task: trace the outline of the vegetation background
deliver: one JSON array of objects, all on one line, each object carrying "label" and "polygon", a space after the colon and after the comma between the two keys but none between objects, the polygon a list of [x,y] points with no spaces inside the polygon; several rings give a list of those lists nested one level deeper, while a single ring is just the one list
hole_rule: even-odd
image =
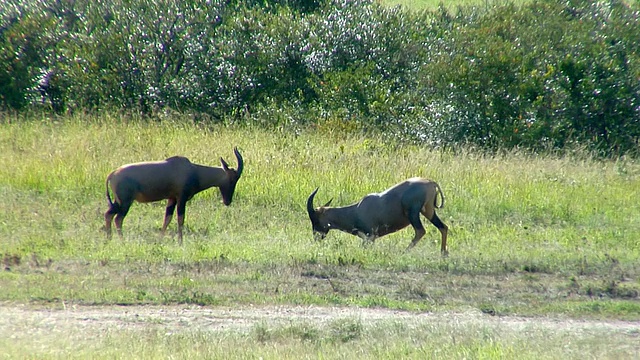
[{"label": "vegetation background", "polygon": [[338,131],[382,131],[390,138],[437,147],[470,145],[491,150],[521,148],[536,150],[585,148],[599,155],[616,156],[637,152],[640,132],[640,25],[637,2],[570,0],[542,0],[518,2],[476,2],[436,6],[428,1],[411,3],[410,9],[367,0],[214,1],[208,0],[169,1],[125,0],[107,1],[63,0],[54,2],[10,0],[0,6],[0,107],[19,110],[38,104],[62,113],[92,110],[126,110],[154,114],[166,111],[189,113],[201,122],[252,123],[273,128],[314,124]]},{"label": "vegetation background", "polygon": [[[640,166],[637,162],[639,114],[638,21],[637,2],[535,1],[407,8],[366,1],[214,2],[111,1],[9,1],[0,4],[0,197],[0,314],[0,346],[6,358],[91,358],[95,357],[324,358],[637,358],[640,312],[640,204]],[[188,203],[184,246],[177,245],[174,222],[167,237],[158,236],[165,204],[134,205],[124,224],[125,238],[107,241],[102,233],[106,174],[121,164],[182,154],[197,163],[216,166],[221,156],[232,163],[234,145],[243,153],[247,165],[231,207],[223,207],[216,189],[201,193]],[[438,214],[450,227],[450,257],[440,257],[435,227],[412,252],[403,252],[411,237],[410,229],[392,234],[365,248],[351,235],[333,232],[322,242],[314,242],[304,206],[309,193],[319,185],[318,201],[346,205],[416,174],[436,179],[443,188],[447,204]],[[395,317],[377,323],[356,315],[317,321],[305,319],[273,324],[266,315],[245,331],[216,329],[179,314],[183,329],[156,316],[129,317],[95,329],[89,325],[115,306],[156,315],[178,308],[185,313],[222,308],[240,313],[252,308],[306,307],[403,310],[405,315],[436,314],[438,321]],[[99,310],[63,326],[42,313],[70,314],[90,308]],[[531,318],[531,324],[509,321],[517,317]]]}]

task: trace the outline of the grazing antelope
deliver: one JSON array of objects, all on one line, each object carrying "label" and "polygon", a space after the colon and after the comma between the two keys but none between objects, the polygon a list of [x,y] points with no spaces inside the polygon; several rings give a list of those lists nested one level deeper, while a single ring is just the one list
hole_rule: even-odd
[{"label": "grazing antelope", "polygon": [[[179,243],[182,244],[182,229],[184,221],[186,203],[196,194],[211,187],[219,187],[223,203],[227,206],[231,204],[235,188],[243,170],[243,159],[237,148],[233,148],[238,164],[237,170],[230,168],[225,160],[221,157],[221,167],[211,167],[191,163],[186,157],[174,156],[162,161],[143,162],[124,165],[109,174],[106,179],[106,197],[110,206],[104,215],[106,224],[105,229],[108,237],[111,238],[111,223],[115,215],[115,225],[118,233],[122,238],[122,223],[134,200],[143,203],[151,202],[168,199],[162,230],[164,234],[177,206],[178,233]],[[114,195],[114,201],[112,201],[110,194],[110,188]]]},{"label": "grazing antelope", "polygon": [[[323,239],[331,229],[337,229],[360,237],[365,241],[373,242],[377,238],[398,231],[410,225],[414,228],[416,234],[406,250],[412,249],[426,233],[420,219],[421,213],[434,225],[438,228],[441,234],[441,253],[447,256],[447,236],[448,228],[438,217],[435,212],[435,208],[442,208],[444,204],[444,196],[440,187],[436,182],[422,178],[411,178],[393,186],[381,193],[369,194],[357,203],[343,207],[329,207],[331,200],[321,207],[314,209],[313,201],[318,189],[317,188],[312,192],[307,201],[307,209],[315,237]],[[436,205],[438,195],[440,199],[440,205]]]}]

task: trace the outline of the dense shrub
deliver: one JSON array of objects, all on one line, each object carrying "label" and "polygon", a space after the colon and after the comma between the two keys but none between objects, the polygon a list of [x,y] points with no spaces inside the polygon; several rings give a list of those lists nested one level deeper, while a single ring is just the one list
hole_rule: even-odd
[{"label": "dense shrub", "polygon": [[46,57],[51,53],[56,41],[50,38],[51,32],[43,31],[44,29],[56,27],[56,23],[49,19],[41,17],[36,11],[30,11],[22,12],[20,7],[7,3],[2,6],[0,13],[0,106],[19,110],[27,106],[32,96],[36,93],[38,82],[33,80],[39,77],[46,62]]},{"label": "dense shrub", "polygon": [[165,109],[203,115],[207,119],[257,123],[268,126],[297,126],[312,122],[341,131],[381,130],[393,138],[436,146],[472,145],[488,149],[521,147],[535,150],[581,146],[609,156],[636,152],[640,146],[640,24],[637,11],[618,0],[594,3],[586,0],[535,0],[519,5],[501,3],[419,12],[382,6],[371,0],[313,0],[253,1],[191,0],[185,1],[117,0],[102,3],[85,0],[35,1],[11,0],[0,3],[0,107],[19,110],[44,104],[54,111],[119,108],[150,114]]},{"label": "dense shrub", "polygon": [[449,99],[443,106],[442,115],[426,122],[442,129],[434,136],[449,142],[467,141],[491,148],[522,146],[530,148],[551,147],[564,147],[571,144],[583,144],[608,154],[616,154],[637,150],[640,133],[640,97],[637,37],[640,33],[637,15],[622,4],[614,2],[595,5],[589,3],[534,2],[522,7],[508,5],[494,8],[483,16],[471,21],[466,18],[449,20],[454,24],[446,34],[453,39],[442,44],[439,57],[425,67],[425,78],[431,78],[441,97]]}]

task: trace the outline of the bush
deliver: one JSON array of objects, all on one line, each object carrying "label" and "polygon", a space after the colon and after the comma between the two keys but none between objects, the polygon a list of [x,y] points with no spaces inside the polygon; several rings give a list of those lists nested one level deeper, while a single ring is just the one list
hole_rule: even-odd
[{"label": "bush", "polygon": [[443,42],[437,59],[426,66],[424,78],[433,78],[440,98],[445,99],[447,111],[428,122],[443,131],[431,136],[451,142],[468,142],[492,149],[518,146],[535,149],[558,148],[580,144],[608,155],[617,155],[637,150],[640,133],[640,98],[637,38],[640,34],[638,14],[617,1],[597,6],[585,1],[568,2],[540,1],[520,7],[509,5],[496,7],[479,17],[472,9],[469,14],[452,20],[451,30],[443,34],[451,39]]},{"label": "bush", "polygon": [[470,145],[490,150],[519,147],[537,151],[580,146],[608,156],[637,153],[640,128],[640,25],[638,11],[617,0],[594,3],[584,0],[534,0],[521,5],[506,3],[419,12],[384,7],[371,0],[277,1],[236,2],[200,0],[179,1],[119,0],[98,3],[85,0],[47,2],[10,0],[0,4],[0,103],[3,108],[20,110],[42,103],[57,111],[117,108],[149,114],[165,110],[205,115],[199,118],[277,126],[298,126],[313,122],[349,131],[381,131],[396,139],[434,146]]},{"label": "bush", "polygon": [[38,92],[38,87],[46,60],[47,55],[51,52],[57,39],[53,39],[42,29],[54,26],[49,19],[43,17],[31,8],[24,9],[17,5],[8,2],[0,6],[0,67],[0,103],[2,107],[20,110],[26,107],[31,100],[35,99]]}]

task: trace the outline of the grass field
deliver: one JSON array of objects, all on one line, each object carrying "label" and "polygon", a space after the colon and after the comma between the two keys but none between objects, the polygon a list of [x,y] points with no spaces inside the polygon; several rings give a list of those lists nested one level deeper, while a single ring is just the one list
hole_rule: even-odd
[{"label": "grass field", "polygon": [[[379,0],[378,2],[383,5],[391,7],[400,6],[409,10],[426,10],[424,9],[432,10],[437,8],[442,5],[447,9],[454,10],[458,7],[473,6],[485,6],[487,7],[495,5],[509,3],[504,0],[459,0],[453,1],[431,0]],[[529,0],[518,0],[510,2],[517,4],[525,3]]]},{"label": "grass field", "polygon": [[392,7],[395,6],[401,6],[407,9],[414,10],[430,9],[434,9],[441,5],[441,4],[448,8],[453,8],[456,6],[479,5],[485,3],[487,0],[456,0],[455,3],[451,2],[435,0],[380,0],[379,3],[383,5]]},{"label": "grass field", "polygon": [[[0,272],[0,301],[3,305],[58,309],[91,306],[192,306],[240,308],[270,306],[304,306],[401,310],[416,314],[472,314],[489,319],[516,317],[637,324],[640,319],[640,204],[640,166],[635,159],[597,160],[583,153],[561,156],[510,153],[486,155],[473,151],[439,151],[391,143],[376,135],[340,135],[308,129],[290,133],[253,128],[202,126],[179,119],[141,120],[106,113],[96,117],[49,118],[45,116],[20,119],[5,115],[0,126],[0,250],[4,271]],[[215,344],[233,358],[301,358],[352,358],[430,357],[441,358],[527,358],[580,358],[598,350],[599,358],[633,358],[638,352],[639,327],[614,332],[598,326],[587,331],[531,326],[531,332],[514,332],[512,327],[480,322],[463,326],[449,321],[409,323],[392,319],[373,323],[348,316],[319,324],[305,320],[271,325],[266,318],[242,333],[189,328],[168,339],[158,328],[131,328],[69,345],[66,335],[49,334],[45,343],[32,346],[28,335],[0,340],[10,359],[32,354],[39,358],[94,357],[101,353],[114,358],[122,349],[140,358],[168,357],[176,348],[180,358],[215,353]],[[134,205],[124,223],[125,239],[106,240],[101,230],[106,207],[104,178],[111,170],[125,163],[184,155],[197,163],[218,166],[221,155],[235,167],[232,146],[238,146],[245,159],[245,171],[231,207],[222,206],[217,189],[207,190],[188,202],[184,245],[177,245],[174,221],[164,239],[159,236],[165,204]],[[323,242],[314,242],[305,208],[306,197],[319,185],[318,204],[333,198],[333,205],[347,205],[411,176],[425,176],[440,182],[447,201],[439,216],[450,226],[449,258],[439,256],[439,232],[424,220],[428,234],[411,252],[404,251],[414,233],[410,228],[377,240],[373,246],[363,247],[357,237],[332,231]]]}]

